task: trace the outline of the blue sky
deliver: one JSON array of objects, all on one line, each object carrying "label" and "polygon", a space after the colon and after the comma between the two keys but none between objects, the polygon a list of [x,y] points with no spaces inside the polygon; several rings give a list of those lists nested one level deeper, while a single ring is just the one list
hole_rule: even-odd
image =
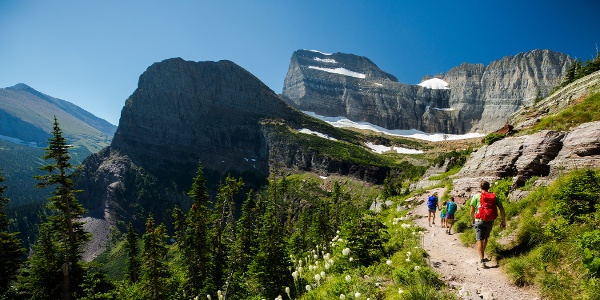
[{"label": "blue sky", "polygon": [[0,0],[0,88],[23,83],[51,96],[69,101],[116,125],[125,101],[135,90],[139,76],[152,63],[175,57],[196,61],[231,60],[251,72],[276,92],[280,94],[292,53],[299,49],[312,49],[327,52],[345,52],[368,57],[383,70],[394,75],[403,83],[417,84],[423,76],[444,73],[463,62],[487,64],[502,57],[537,49],[550,49],[584,60],[592,59],[600,42],[600,0],[543,1],[395,1],[375,0],[315,1],[311,0],[295,1],[202,0],[140,1],[105,0],[101,1],[61,0],[54,1]]}]

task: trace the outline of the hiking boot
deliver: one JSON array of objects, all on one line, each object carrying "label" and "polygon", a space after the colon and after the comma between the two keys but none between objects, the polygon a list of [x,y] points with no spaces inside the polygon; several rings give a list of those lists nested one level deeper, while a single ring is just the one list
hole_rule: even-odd
[{"label": "hiking boot", "polygon": [[487,268],[487,266],[484,260],[481,260],[478,265],[480,268],[485,269]]}]

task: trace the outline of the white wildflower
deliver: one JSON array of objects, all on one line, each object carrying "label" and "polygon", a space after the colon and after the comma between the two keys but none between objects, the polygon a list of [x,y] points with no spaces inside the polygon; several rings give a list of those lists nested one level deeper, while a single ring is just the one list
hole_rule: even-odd
[{"label": "white wildflower", "polygon": [[392,265],[392,260],[389,260],[389,258],[386,262],[387,265]]},{"label": "white wildflower", "polygon": [[346,275],[345,278],[347,282],[348,280],[348,282],[352,280],[350,279],[352,279],[350,275]]},{"label": "white wildflower", "polygon": [[360,292],[356,292],[355,294],[355,298],[359,298],[361,295],[361,293]]},{"label": "white wildflower", "polygon": [[354,260],[353,257],[350,257],[349,260],[351,262]]},{"label": "white wildflower", "polygon": [[306,285],[305,288],[308,292],[309,291],[311,290],[311,286],[310,285]]},{"label": "white wildflower", "polygon": [[345,295],[344,294],[340,294],[339,298],[342,299],[346,299]]},{"label": "white wildflower", "polygon": [[404,291],[401,289],[399,289],[398,292],[400,294],[402,294]]},{"label": "white wildflower", "polygon": [[419,271],[421,267],[417,265],[417,266],[414,267],[415,272],[416,271]]},{"label": "white wildflower", "polygon": [[342,250],[342,254],[345,256],[346,256],[351,252],[349,248],[346,248]]},{"label": "white wildflower", "polygon": [[320,274],[321,278],[325,279],[326,273],[323,271],[321,271]]}]

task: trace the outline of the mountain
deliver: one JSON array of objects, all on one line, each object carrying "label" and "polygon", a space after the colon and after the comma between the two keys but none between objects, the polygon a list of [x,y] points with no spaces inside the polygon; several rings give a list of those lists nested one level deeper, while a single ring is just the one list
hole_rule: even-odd
[{"label": "mountain", "polygon": [[[130,221],[140,229],[151,212],[157,221],[171,224],[171,211],[175,204],[185,209],[189,204],[188,192],[200,161],[210,190],[214,194],[220,182],[229,174],[243,179],[247,188],[257,189],[266,183],[271,172],[283,172],[296,170],[311,171],[324,174],[336,173],[374,182],[383,182],[388,168],[377,156],[357,142],[356,133],[336,128],[307,116],[288,105],[256,77],[231,61],[207,62],[195,62],[174,58],[153,64],[140,76],[137,88],[126,101],[115,136],[110,146],[85,160],[77,180],[77,187],[85,191],[78,198],[90,211],[92,217],[124,229],[123,224]],[[327,139],[299,132],[304,128],[327,135],[332,139]]]},{"label": "mountain", "polygon": [[38,167],[45,163],[42,159],[45,148],[53,130],[53,118],[56,116],[64,136],[73,147],[70,153],[75,164],[82,162],[87,156],[109,145],[116,127],[69,102],[49,96],[21,83],[4,89],[0,89],[0,142],[2,153],[0,157],[0,166],[3,170],[8,187],[7,196],[12,199],[11,206],[44,201],[48,191],[35,189],[33,175],[39,175]]},{"label": "mountain", "polygon": [[547,96],[550,90],[562,79],[573,60],[567,55],[547,50],[536,50],[502,58],[486,66],[482,64],[463,64],[433,78],[428,75],[420,85],[410,85],[397,82],[396,78],[382,71],[367,58],[349,54],[337,53],[332,54],[306,50],[299,50],[293,53],[281,96],[291,105],[299,109],[327,116],[343,116],[355,121],[364,121],[390,129],[416,129],[427,132],[438,132],[460,134],[471,132],[487,133],[504,126],[510,115],[522,107],[533,103],[536,98]]},{"label": "mountain", "polygon": [[0,89],[0,169],[6,179],[4,183],[8,188],[4,196],[10,199],[8,211],[9,216],[15,221],[14,226],[16,231],[21,232],[21,237],[27,246],[37,229],[38,214],[41,208],[45,206],[46,200],[50,195],[51,189],[39,189],[35,188],[37,181],[32,176],[44,174],[37,168],[47,163],[42,159],[48,139],[52,136],[54,115],[56,116],[64,136],[70,144],[74,146],[70,151],[73,164],[77,165],[92,153],[96,152],[109,145],[116,127],[69,102],[49,96],[21,83],[4,89]]},{"label": "mountain", "polygon": [[45,147],[47,140],[52,132],[53,118],[56,116],[67,140],[75,145],[85,148],[91,153],[96,152],[109,144],[116,129],[115,126],[69,102],[46,95],[24,84],[20,84],[0,90],[0,135],[20,140],[33,146]]}]

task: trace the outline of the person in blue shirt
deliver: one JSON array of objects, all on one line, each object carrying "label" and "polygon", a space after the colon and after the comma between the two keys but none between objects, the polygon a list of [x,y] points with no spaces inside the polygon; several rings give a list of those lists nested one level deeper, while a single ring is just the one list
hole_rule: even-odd
[{"label": "person in blue shirt", "polygon": [[454,197],[450,197],[449,201],[446,204],[446,226],[447,228],[446,233],[450,235],[451,234],[451,230],[454,219],[454,214],[456,213],[457,209],[457,205],[455,201]]},{"label": "person in blue shirt", "polygon": [[436,209],[440,209],[439,202],[437,195],[437,192],[433,193],[435,194],[429,196],[427,201],[428,211],[428,220],[429,226],[430,228],[432,224],[435,225],[435,221]]}]

